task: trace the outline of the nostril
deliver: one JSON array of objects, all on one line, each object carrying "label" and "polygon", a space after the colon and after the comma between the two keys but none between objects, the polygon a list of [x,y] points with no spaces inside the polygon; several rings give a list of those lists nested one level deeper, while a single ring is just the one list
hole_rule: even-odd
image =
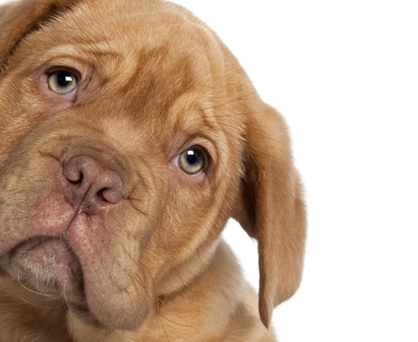
[{"label": "nostril", "polygon": [[101,159],[97,159],[87,155],[79,155],[73,157],[66,162],[63,167],[63,173],[66,180],[64,187],[64,193],[66,200],[76,208],[83,208],[91,213],[97,212],[100,208],[104,208],[103,204],[117,204],[122,198],[124,185],[122,179],[118,173],[112,169],[110,165]]},{"label": "nostril", "polygon": [[67,178],[68,181],[73,185],[78,185],[82,183],[83,181],[83,175],[80,171],[80,176],[77,178],[79,179],[73,180],[68,177]]},{"label": "nostril", "polygon": [[68,162],[65,166],[63,171],[66,178],[72,185],[77,185],[82,183],[84,178],[83,171],[82,167],[76,163],[72,162]]},{"label": "nostril", "polygon": [[110,188],[103,188],[98,191],[96,195],[99,201],[107,202],[113,204],[114,204],[118,203],[121,199],[122,195],[122,191],[121,186],[117,185],[119,184],[114,184],[114,186]]},{"label": "nostril", "polygon": [[106,200],[104,196],[104,191],[107,189],[106,188],[99,190],[97,193],[97,197],[99,201],[102,201],[106,202]]}]

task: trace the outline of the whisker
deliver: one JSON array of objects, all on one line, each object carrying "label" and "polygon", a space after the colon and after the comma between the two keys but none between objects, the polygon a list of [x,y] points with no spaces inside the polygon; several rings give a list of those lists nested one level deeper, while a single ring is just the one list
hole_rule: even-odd
[{"label": "whisker", "polygon": [[50,309],[59,308],[59,306],[55,307],[48,307],[39,305],[31,302],[21,297],[20,299],[25,302],[31,305],[32,306],[40,308],[44,310],[46,309]]},{"label": "whisker", "polygon": [[105,340],[109,336],[117,329],[113,328],[105,334],[104,335],[100,340],[97,341],[100,342],[101,342]]},{"label": "whisker", "polygon": [[166,336],[168,342],[169,341],[170,341],[169,337],[163,323],[162,322],[160,317],[162,316],[157,312],[157,316],[159,321],[160,322]]},{"label": "whisker", "polygon": [[[108,246],[104,246],[107,250],[108,254],[119,267],[121,271],[122,271],[131,279],[131,283],[135,286],[137,292],[139,293],[138,284],[142,287],[145,292],[146,296],[140,305],[141,307],[145,301],[147,297],[152,298],[148,292],[148,291],[143,283],[143,281],[139,276],[135,277],[130,274],[124,270],[124,269],[118,260],[114,257],[110,251]],[[129,254],[130,253],[126,253],[134,262],[138,269],[143,273],[145,281],[146,279],[145,275],[143,272],[142,267],[139,266],[138,262],[133,259]],[[127,289],[125,289],[126,292],[129,297],[130,301],[131,301],[132,307],[136,307],[136,306],[133,301],[131,295]],[[121,299],[124,300],[124,298],[120,292]]]},{"label": "whisker", "polygon": [[174,265],[168,260],[160,254],[157,252],[147,247],[144,247],[144,249],[148,250],[160,257],[163,261],[169,264],[171,265],[169,266],[173,266],[173,268],[180,279],[183,285],[185,285],[184,281],[180,273]]},{"label": "whisker", "polygon": [[184,327],[193,328],[193,326],[182,324],[169,319],[160,313],[158,313],[158,317],[159,316],[169,322],[175,324],[175,325]]},{"label": "whisker", "polygon": [[134,210],[145,216],[147,216],[147,213],[143,211],[133,204],[133,201],[137,199],[131,197],[126,198],[129,200],[129,204],[131,205]]},{"label": "whisker", "polygon": [[49,301],[50,300],[53,300],[58,298],[61,297],[61,294],[58,296],[48,294],[44,294],[40,292],[35,291],[27,287],[22,283],[20,279],[20,275],[18,271],[18,273],[17,278],[20,285],[26,290],[34,294],[46,297],[50,297]]}]

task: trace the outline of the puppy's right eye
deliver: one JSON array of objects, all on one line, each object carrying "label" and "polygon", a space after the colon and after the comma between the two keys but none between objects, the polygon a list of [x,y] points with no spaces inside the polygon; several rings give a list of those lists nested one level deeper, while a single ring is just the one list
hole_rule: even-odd
[{"label": "puppy's right eye", "polygon": [[47,83],[50,90],[55,93],[62,96],[68,96],[73,94],[77,89],[78,85],[78,81],[77,77],[73,72],[65,70],[57,70],[48,75]]}]

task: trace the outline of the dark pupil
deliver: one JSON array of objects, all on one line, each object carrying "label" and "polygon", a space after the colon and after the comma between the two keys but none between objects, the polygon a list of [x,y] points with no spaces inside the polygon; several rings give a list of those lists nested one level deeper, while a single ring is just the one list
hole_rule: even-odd
[{"label": "dark pupil", "polygon": [[194,151],[193,150],[189,150],[188,152],[187,150],[187,161],[190,165],[194,165],[194,164],[198,163],[199,159],[199,158],[198,154]]},{"label": "dark pupil", "polygon": [[71,76],[65,73],[60,73],[57,78],[57,82],[60,87],[64,88],[68,86],[68,85],[72,83],[73,79]]}]

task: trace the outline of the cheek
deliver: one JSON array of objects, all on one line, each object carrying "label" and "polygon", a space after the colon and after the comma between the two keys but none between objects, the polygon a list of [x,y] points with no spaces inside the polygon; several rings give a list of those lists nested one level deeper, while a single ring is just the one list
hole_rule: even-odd
[{"label": "cheek", "polygon": [[[152,269],[159,270],[154,276],[154,280],[158,283],[158,279],[166,274],[173,267],[182,263],[193,255],[198,247],[215,239],[216,232],[213,229],[213,220],[217,217],[214,213],[214,201],[210,187],[201,185],[197,186],[186,186],[180,179],[170,179],[170,189],[161,222],[158,228],[153,233],[145,250],[145,254],[143,262],[148,265],[152,265]],[[148,251],[158,251],[158,259],[153,252],[148,253]]]},{"label": "cheek", "polygon": [[194,227],[199,224],[199,222],[207,219],[205,218],[213,200],[212,189],[205,173],[203,172],[195,176],[188,175],[181,170],[175,165],[169,164],[169,197],[167,205],[167,213],[170,218],[170,220],[177,230],[177,227],[183,227],[185,232],[189,226]]}]

